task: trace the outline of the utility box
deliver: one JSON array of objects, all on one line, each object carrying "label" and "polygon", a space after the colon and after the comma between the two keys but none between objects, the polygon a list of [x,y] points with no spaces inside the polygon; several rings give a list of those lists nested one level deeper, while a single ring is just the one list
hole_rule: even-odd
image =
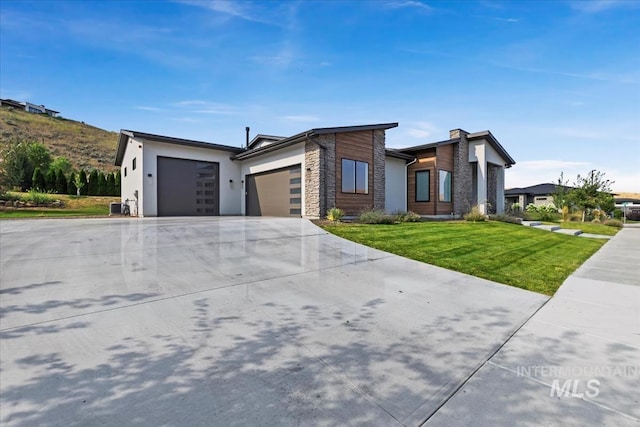
[{"label": "utility box", "polygon": [[118,202],[113,202],[111,203],[110,204],[109,215],[121,215],[122,211],[122,204]]}]

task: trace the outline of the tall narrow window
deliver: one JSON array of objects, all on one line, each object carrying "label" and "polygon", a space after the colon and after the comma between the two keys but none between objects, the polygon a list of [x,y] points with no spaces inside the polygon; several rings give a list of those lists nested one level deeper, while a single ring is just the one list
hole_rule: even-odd
[{"label": "tall narrow window", "polygon": [[427,170],[424,171],[416,171],[415,176],[416,185],[416,189],[415,198],[416,202],[430,202],[430,172]]},{"label": "tall narrow window", "polygon": [[124,177],[128,176],[127,175],[127,169],[125,166],[124,171]]},{"label": "tall narrow window", "polygon": [[135,170],[136,168],[136,158],[133,158],[132,163],[132,170]]},{"label": "tall narrow window", "polygon": [[439,202],[451,202],[451,186],[452,176],[451,171],[439,170]]},{"label": "tall narrow window", "polygon": [[342,192],[345,193],[368,194],[368,164],[369,163],[346,159],[342,159]]}]

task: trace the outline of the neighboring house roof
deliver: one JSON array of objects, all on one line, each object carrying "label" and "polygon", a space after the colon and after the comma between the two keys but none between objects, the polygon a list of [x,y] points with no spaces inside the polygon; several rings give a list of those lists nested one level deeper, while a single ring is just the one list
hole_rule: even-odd
[{"label": "neighboring house roof", "polygon": [[375,124],[368,125],[322,128],[316,128],[305,131],[265,146],[245,151],[235,155],[232,159],[237,160],[241,160],[257,156],[296,144],[305,140],[310,137],[319,135],[337,133],[352,132],[370,130],[376,130],[380,129],[385,130],[399,126],[397,122],[393,123]]},{"label": "neighboring house roof", "polygon": [[[556,190],[557,185],[552,183],[544,183],[528,187],[520,188],[516,188],[506,189],[504,194],[507,196],[511,196],[524,194],[536,196],[543,195],[549,195],[553,194]],[[574,187],[562,186],[566,189],[571,189]]]},{"label": "neighboring house roof", "polygon": [[640,204],[640,199],[633,198],[629,198],[625,197],[621,198],[615,197],[614,200],[616,204],[627,203]]},{"label": "neighboring house roof", "polygon": [[269,135],[259,134],[258,134],[250,141],[247,148],[251,149],[252,148],[258,143],[262,141],[270,141],[274,142],[282,140],[286,138],[287,137]]},{"label": "neighboring house roof", "polygon": [[10,99],[1,99],[0,102],[1,105],[3,105],[21,108],[24,109],[25,105],[24,103]]},{"label": "neighboring house roof", "polygon": [[115,161],[115,166],[121,166],[128,140],[129,137],[155,141],[160,142],[181,145],[208,149],[226,151],[233,153],[239,153],[243,151],[242,148],[223,145],[205,142],[164,136],[129,130],[121,130],[120,132]]}]

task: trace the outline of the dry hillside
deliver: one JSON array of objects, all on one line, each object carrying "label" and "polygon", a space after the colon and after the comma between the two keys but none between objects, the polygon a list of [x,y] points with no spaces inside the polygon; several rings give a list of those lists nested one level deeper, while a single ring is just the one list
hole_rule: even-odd
[{"label": "dry hillside", "polygon": [[41,142],[49,149],[53,157],[65,156],[75,168],[88,170],[97,169],[104,171],[112,171],[117,168],[113,165],[117,143],[117,133],[107,131],[79,122],[62,118],[57,118],[6,108],[0,108],[0,152],[4,152],[16,138],[24,140]]}]

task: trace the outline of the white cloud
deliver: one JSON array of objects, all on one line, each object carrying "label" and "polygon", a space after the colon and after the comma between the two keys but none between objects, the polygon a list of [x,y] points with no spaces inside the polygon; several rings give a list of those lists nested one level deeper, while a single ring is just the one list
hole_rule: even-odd
[{"label": "white cloud", "polygon": [[543,183],[556,183],[563,172],[565,179],[573,180],[579,174],[583,174],[591,169],[589,162],[579,161],[571,161],[546,159],[548,160],[534,160],[517,162],[513,167],[506,170],[505,175],[505,188],[522,187],[526,187]]},{"label": "white cloud", "polygon": [[436,126],[431,123],[423,121],[421,122],[415,122],[410,125],[406,132],[407,135],[414,138],[420,138],[420,139],[433,137],[433,135],[437,133],[438,130]]},{"label": "white cloud", "polygon": [[611,9],[621,7],[638,7],[638,2],[631,0],[591,0],[589,1],[581,0],[579,1],[573,1],[571,4],[572,8],[581,12],[588,13],[597,13],[605,11]]},{"label": "white cloud", "polygon": [[387,7],[396,9],[403,8],[412,8],[421,10],[427,12],[432,12],[434,8],[420,1],[414,0],[401,0],[399,1],[393,1],[386,3]]},{"label": "white cloud", "polygon": [[284,116],[281,118],[287,121],[298,122],[316,122],[320,121],[320,118],[316,116],[310,115],[286,115],[288,116]]},{"label": "white cloud", "polygon": [[574,161],[552,160],[531,160],[529,161],[522,161],[517,163],[517,167],[525,169],[535,171],[548,170],[552,170],[561,171],[565,169],[572,169],[580,167],[585,167],[589,165],[589,162]]},{"label": "white cloud", "polygon": [[185,100],[172,103],[171,105],[180,109],[188,110],[189,112],[199,114],[237,114],[238,110],[236,106],[203,100],[193,99],[195,100]]},{"label": "white cloud", "polygon": [[137,106],[134,108],[140,110],[144,111],[157,112],[165,111],[164,109],[156,107],[146,106]]}]

